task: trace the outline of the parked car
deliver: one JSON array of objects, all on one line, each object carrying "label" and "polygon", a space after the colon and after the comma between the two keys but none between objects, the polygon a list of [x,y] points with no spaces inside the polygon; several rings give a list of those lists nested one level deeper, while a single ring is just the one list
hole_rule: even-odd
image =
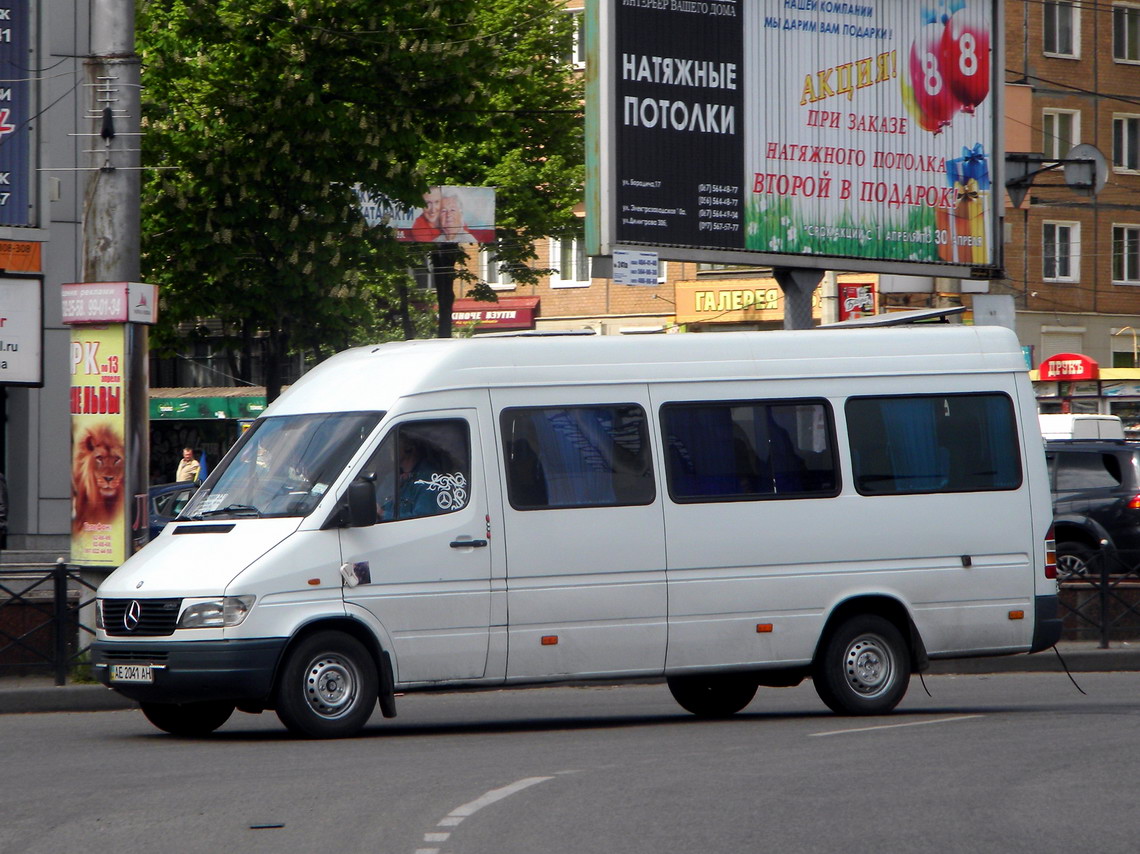
[{"label": "parked car", "polygon": [[156,538],[166,525],[175,518],[198,488],[198,484],[193,482],[178,482],[151,486],[148,491],[149,499],[149,517],[150,539]]},{"label": "parked car", "polygon": [[1045,445],[1052,489],[1058,574],[1060,578],[1084,577],[1092,572],[1099,575],[1101,559],[1108,560],[1110,573],[1119,574],[1140,565],[1140,444],[1122,440],[1094,439],[1048,441]]}]

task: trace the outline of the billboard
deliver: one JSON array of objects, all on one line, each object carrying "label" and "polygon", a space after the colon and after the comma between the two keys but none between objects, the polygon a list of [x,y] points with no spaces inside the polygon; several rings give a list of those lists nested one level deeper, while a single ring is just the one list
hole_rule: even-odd
[{"label": "billboard", "polygon": [[32,226],[31,190],[33,173],[31,159],[31,80],[36,79],[29,69],[29,58],[32,45],[29,7],[28,0],[8,0],[0,11],[0,226]]},{"label": "billboard", "polygon": [[118,567],[128,556],[128,512],[133,509],[127,494],[127,401],[125,377],[127,370],[127,349],[124,323],[104,326],[72,326],[70,370],[71,375],[70,408],[72,431],[72,504],[71,553],[73,562],[83,566]]},{"label": "billboard", "polygon": [[999,150],[1000,5],[992,0],[876,0],[860,3],[832,0],[597,0],[591,8],[594,37],[589,87],[588,252],[611,255],[615,248],[657,249],[663,258],[984,278],[998,276],[1001,263],[995,153]]},{"label": "billboard", "polygon": [[0,276],[0,386],[43,386],[43,284],[40,278]]},{"label": "billboard", "polygon": [[385,226],[392,228],[398,241],[405,242],[430,243],[488,244],[495,242],[495,188],[477,187],[442,186],[431,187],[423,196],[423,206],[409,207],[382,196],[373,195],[357,185],[356,190],[366,222],[370,227]]}]

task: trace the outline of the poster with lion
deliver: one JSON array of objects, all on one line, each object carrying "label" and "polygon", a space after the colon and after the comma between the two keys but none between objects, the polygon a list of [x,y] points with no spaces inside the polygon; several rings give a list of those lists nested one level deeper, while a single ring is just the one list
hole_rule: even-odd
[{"label": "poster with lion", "polygon": [[71,543],[72,562],[85,566],[119,566],[128,554],[127,535],[129,503],[126,495],[127,453],[125,447],[124,343],[122,325],[73,327],[72,333],[71,366],[71,410],[72,456],[71,479]]}]

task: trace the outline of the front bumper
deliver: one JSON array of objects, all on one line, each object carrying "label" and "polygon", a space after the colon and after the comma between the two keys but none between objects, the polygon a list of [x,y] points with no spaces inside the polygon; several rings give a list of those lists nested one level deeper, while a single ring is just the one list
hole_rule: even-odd
[{"label": "front bumper", "polygon": [[[272,693],[277,667],[288,639],[281,638],[251,640],[170,642],[154,641],[113,642],[95,641],[90,648],[95,679],[127,697],[142,702],[177,703],[216,700],[260,704],[268,700]],[[151,665],[153,683],[112,682],[111,665]]]}]

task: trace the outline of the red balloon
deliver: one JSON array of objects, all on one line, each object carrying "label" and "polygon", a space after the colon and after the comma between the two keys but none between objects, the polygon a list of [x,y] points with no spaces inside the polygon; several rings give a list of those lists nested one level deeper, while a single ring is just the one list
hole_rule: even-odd
[{"label": "red balloon", "polygon": [[946,24],[941,45],[942,66],[951,91],[956,99],[960,101],[964,112],[969,113],[989,95],[990,81],[990,35],[985,17],[979,11],[964,9],[955,13]]},{"label": "red balloon", "polygon": [[952,91],[943,69],[942,46],[944,27],[940,22],[924,25],[910,48],[908,72],[916,104],[922,115],[919,126],[936,133],[950,123],[951,118],[962,104]]}]

